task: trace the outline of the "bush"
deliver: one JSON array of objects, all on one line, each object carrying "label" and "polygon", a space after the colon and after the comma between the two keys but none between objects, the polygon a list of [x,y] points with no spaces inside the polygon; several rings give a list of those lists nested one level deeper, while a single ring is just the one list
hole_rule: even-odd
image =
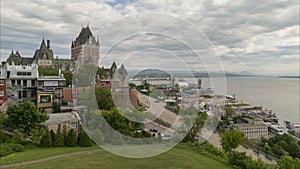
[{"label": "bush", "polygon": [[202,152],[206,152],[215,156],[220,157],[224,159],[227,159],[227,156],[225,152],[221,150],[206,142],[203,143],[198,145],[199,151]]},{"label": "bush", "polygon": [[11,154],[15,152],[20,152],[25,151],[24,145],[23,147],[21,144],[9,143],[3,143],[5,144],[0,144],[0,157],[1,157]]},{"label": "bush", "polygon": [[21,152],[25,151],[25,147],[23,145],[19,144],[16,144],[13,143],[9,144],[11,147],[13,152]]},{"label": "bush", "polygon": [[0,144],[0,157],[2,157],[10,154],[14,152],[13,151],[10,145],[8,144]]}]

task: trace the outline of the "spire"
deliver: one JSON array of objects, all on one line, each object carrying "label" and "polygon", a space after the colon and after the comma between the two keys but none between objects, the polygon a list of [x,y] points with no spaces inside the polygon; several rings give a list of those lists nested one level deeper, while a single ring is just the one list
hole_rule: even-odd
[{"label": "spire", "polygon": [[41,49],[42,49],[46,48],[46,44],[44,38],[43,38],[40,48]]},{"label": "spire", "polygon": [[13,49],[11,52],[11,55],[14,55]]},{"label": "spire", "polygon": [[117,65],[116,65],[115,61],[114,61],[111,67],[111,70],[116,69],[117,69]]},{"label": "spire", "polygon": [[17,50],[15,55],[17,56],[20,56],[19,52]]}]

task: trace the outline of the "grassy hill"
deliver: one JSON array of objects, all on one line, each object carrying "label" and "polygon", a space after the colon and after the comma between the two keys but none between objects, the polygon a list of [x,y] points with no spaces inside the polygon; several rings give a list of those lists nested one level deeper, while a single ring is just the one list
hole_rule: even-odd
[{"label": "grassy hill", "polygon": [[[39,163],[28,165],[24,165],[17,167],[13,167],[11,168],[34,169],[46,168],[49,169],[72,168],[72,169],[95,168],[116,169],[120,168],[125,169],[157,169],[161,168],[168,169],[225,169],[230,168],[227,164],[216,160],[199,153],[194,149],[186,145],[182,144],[177,146],[171,150],[161,155],[149,158],[139,159],[133,159],[121,157],[112,154],[105,151],[101,151],[86,153],[75,155],[63,157],[57,159],[46,161]],[[39,154],[40,149],[36,149],[34,153],[31,152],[31,154]],[[6,157],[5,161],[8,161],[10,157]],[[23,159],[22,161],[27,161]]]}]

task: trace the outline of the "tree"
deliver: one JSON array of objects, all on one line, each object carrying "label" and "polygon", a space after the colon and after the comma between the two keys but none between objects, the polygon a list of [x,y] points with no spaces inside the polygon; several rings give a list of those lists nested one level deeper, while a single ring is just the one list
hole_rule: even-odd
[{"label": "tree", "polygon": [[42,123],[46,121],[48,118],[48,116],[46,112],[40,112],[36,106],[34,106],[32,102],[21,102],[23,103],[13,104],[9,105],[6,113],[7,115],[7,121],[6,125],[11,128],[13,129],[17,129],[24,132],[25,134],[29,134],[30,130],[37,128],[41,128],[43,126]]},{"label": "tree", "polygon": [[58,127],[57,132],[55,137],[55,141],[53,145],[57,147],[61,147],[64,146],[64,141],[61,133],[61,129],[62,128]]},{"label": "tree", "polygon": [[226,152],[230,152],[231,150],[236,148],[246,140],[244,133],[240,131],[233,129],[232,129],[225,131],[221,136],[221,143],[222,147],[225,151]]},{"label": "tree", "polygon": [[47,130],[44,134],[42,138],[41,137],[40,146],[43,147],[51,147],[52,145],[52,140],[50,132]]},{"label": "tree", "polygon": [[52,129],[51,129],[50,133],[52,141],[53,144],[55,141],[56,135]]},{"label": "tree", "polygon": [[38,70],[40,75],[47,76],[58,76],[59,72],[58,69],[49,67],[39,67]]},{"label": "tree", "polygon": [[64,141],[64,145],[65,143],[68,132],[67,130],[67,126],[65,123],[62,128],[62,137]]},{"label": "tree", "polygon": [[104,67],[100,68],[99,66],[96,73],[97,77],[97,79],[95,80],[99,81],[101,79],[107,79],[108,78],[108,74],[105,70]]},{"label": "tree", "polygon": [[76,140],[77,142],[76,138],[76,134],[74,130],[75,129],[71,129],[68,133],[66,138],[66,142],[65,143],[67,147],[76,147],[77,144]]},{"label": "tree", "polygon": [[79,146],[82,147],[90,147],[92,146],[92,142],[85,132],[82,130],[81,130],[78,137],[78,141],[77,141]]},{"label": "tree", "polygon": [[188,109],[187,109],[182,112],[183,114],[182,119],[181,119],[183,122],[183,127],[181,132],[183,133],[181,134],[186,134],[186,135],[183,141],[185,142],[192,141],[196,136],[204,125],[207,118],[207,113],[205,112],[200,112],[196,109],[192,107]]},{"label": "tree", "polygon": [[56,102],[54,102],[53,105],[53,113],[57,113],[60,112],[60,105]]},{"label": "tree", "polygon": [[105,87],[99,86],[100,87],[95,87],[95,91],[94,95],[95,93],[97,103],[100,110],[109,110],[113,108],[114,107],[114,103],[112,97],[112,95],[110,89],[109,89]]},{"label": "tree", "polygon": [[[39,145],[41,141],[42,137],[43,137],[47,130],[45,129],[32,129],[29,134],[30,134],[32,141],[34,144]],[[51,141],[54,140],[55,139],[55,135],[53,138],[52,140],[52,135],[51,137]],[[56,135],[54,133],[52,134]],[[49,134],[51,135],[51,133]]]},{"label": "tree", "polygon": [[72,85],[72,80],[73,76],[72,72],[66,71],[62,71],[62,73],[64,76],[66,80],[66,86]]},{"label": "tree", "polygon": [[22,145],[26,143],[26,140],[23,136],[23,135],[19,130],[15,129],[13,133],[14,134],[13,137],[13,142],[18,144],[22,144]]},{"label": "tree", "polygon": [[285,154],[285,155],[282,156],[277,162],[277,168],[280,169],[299,169],[300,167],[300,160],[298,158],[294,159],[290,156]]}]

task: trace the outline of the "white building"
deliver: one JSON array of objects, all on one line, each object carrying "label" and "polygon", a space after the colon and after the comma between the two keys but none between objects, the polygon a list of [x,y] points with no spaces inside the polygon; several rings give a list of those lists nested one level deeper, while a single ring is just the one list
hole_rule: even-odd
[{"label": "white building", "polygon": [[260,119],[247,119],[245,118],[246,121],[248,121],[248,123],[242,123],[234,124],[234,127],[238,130],[242,131],[248,139],[252,140],[255,139],[260,139],[261,137],[268,138],[268,126],[262,123],[264,122]]},{"label": "white building", "polygon": [[8,96],[16,101],[31,101],[35,102],[36,100],[36,90],[37,86],[38,70],[38,65],[34,64],[28,66],[22,65],[6,65],[7,69],[7,84],[6,82],[7,88],[7,93],[9,93],[9,95]]}]

